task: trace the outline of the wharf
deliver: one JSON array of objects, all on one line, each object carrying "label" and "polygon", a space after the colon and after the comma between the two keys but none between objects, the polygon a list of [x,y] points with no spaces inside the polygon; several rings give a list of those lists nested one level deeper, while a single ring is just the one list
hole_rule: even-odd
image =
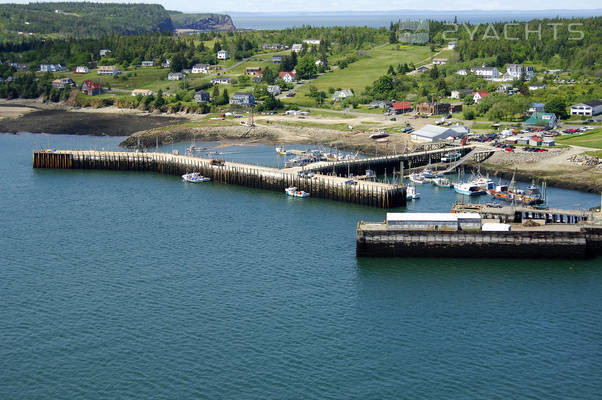
[{"label": "wharf", "polygon": [[357,227],[356,236],[356,256],[361,257],[455,257],[478,258],[585,258],[602,255],[602,225],[575,225],[559,224],[531,227],[527,227],[520,224],[511,224],[511,231],[503,231],[459,230],[455,231],[411,230],[402,229],[382,223],[370,223],[360,222]]},{"label": "wharf", "polygon": [[406,205],[406,186],[367,181],[347,184],[348,178],[315,173],[312,177],[302,176],[298,173],[309,169],[296,168],[280,169],[229,162],[225,162],[221,165],[212,165],[211,160],[197,157],[162,153],[149,153],[62,150],[58,151],[33,151],[33,168],[71,169],[93,169],[153,172],[179,176],[188,172],[197,172],[217,182],[271,190],[283,193],[285,188],[293,186],[310,193],[313,197],[382,208],[402,207]]}]

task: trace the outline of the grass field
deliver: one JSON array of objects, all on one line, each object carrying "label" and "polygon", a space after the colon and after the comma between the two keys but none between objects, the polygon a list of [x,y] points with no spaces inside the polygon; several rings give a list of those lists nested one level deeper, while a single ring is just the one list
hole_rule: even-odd
[{"label": "grass field", "polygon": [[593,148],[602,149],[602,128],[598,128],[582,134],[563,137],[559,138],[556,140],[564,144],[587,147]]},{"label": "grass field", "polygon": [[369,56],[362,58],[351,64],[346,69],[336,69],[323,75],[300,88],[296,96],[292,98],[287,98],[283,101],[289,103],[303,105],[315,106],[315,102],[304,94],[309,93],[309,85],[313,85],[320,90],[328,91],[329,88],[353,89],[357,96],[368,86],[387,71],[389,65],[394,65],[406,63],[416,63],[432,55],[433,54],[428,47],[418,46],[403,46],[398,50],[393,50],[392,45],[381,46],[368,51]]}]

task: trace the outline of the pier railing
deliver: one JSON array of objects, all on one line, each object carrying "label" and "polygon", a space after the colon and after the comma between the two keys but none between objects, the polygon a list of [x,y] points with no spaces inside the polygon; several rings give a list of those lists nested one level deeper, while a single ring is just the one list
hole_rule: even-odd
[{"label": "pier railing", "polygon": [[227,162],[222,165],[213,165],[211,160],[196,157],[157,153],[112,152],[104,151],[79,151],[64,150],[52,152],[40,151],[33,152],[33,168],[40,168],[120,170],[125,171],[146,171],[179,176],[188,172],[197,172],[217,182],[276,191],[283,193],[285,188],[293,186],[310,193],[313,197],[382,208],[403,207],[406,203],[406,192],[404,186],[368,181],[349,184],[346,178],[319,174],[310,177],[300,175],[298,169],[279,169]]}]

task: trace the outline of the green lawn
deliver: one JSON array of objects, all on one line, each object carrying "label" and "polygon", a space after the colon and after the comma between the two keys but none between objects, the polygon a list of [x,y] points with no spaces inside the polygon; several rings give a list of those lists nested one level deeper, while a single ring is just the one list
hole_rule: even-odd
[{"label": "green lawn", "polygon": [[358,95],[368,86],[381,76],[386,73],[389,65],[394,65],[406,63],[416,63],[432,55],[433,54],[428,47],[422,46],[401,46],[400,50],[392,50],[392,44],[367,50],[369,56],[362,58],[351,64],[346,69],[336,69],[327,73],[307,84],[298,90],[297,96],[290,98],[285,98],[285,102],[294,104],[315,106],[315,102],[304,95],[309,92],[309,85],[313,85],[320,90],[328,91],[329,88],[353,89],[355,94]]},{"label": "green lawn", "polygon": [[[170,71],[167,69],[159,67],[152,67],[142,68],[140,67],[136,69],[131,68],[125,71],[120,71],[119,77],[104,76],[98,75],[96,69],[91,70],[89,74],[76,74],[73,72],[64,72],[55,74],[58,77],[71,77],[77,83],[78,87],[86,80],[93,80],[99,82],[105,86],[109,85],[113,88],[128,90],[139,89],[148,89],[156,91],[160,89],[164,90],[168,87],[173,88],[177,87],[178,81],[168,81],[167,76]],[[123,76],[127,76],[127,80],[122,79]]]},{"label": "green lawn", "polygon": [[578,135],[565,136],[557,138],[557,141],[561,142],[564,144],[594,148],[602,149],[602,128],[598,128],[582,134]]}]

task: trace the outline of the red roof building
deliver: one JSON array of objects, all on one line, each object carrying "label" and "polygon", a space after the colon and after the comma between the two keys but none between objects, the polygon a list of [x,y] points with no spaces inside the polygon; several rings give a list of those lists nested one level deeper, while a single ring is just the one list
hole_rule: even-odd
[{"label": "red roof building", "polygon": [[89,80],[85,80],[81,87],[81,91],[87,94],[88,95],[98,95],[102,93],[102,85],[96,82]]},{"label": "red roof building", "polygon": [[295,76],[295,72],[288,72],[284,71],[279,73],[278,78],[282,79],[286,82],[289,83],[295,81],[296,77]]},{"label": "red roof building", "polygon": [[411,104],[408,102],[393,102],[392,105],[393,110],[398,114],[408,112],[412,110]]},{"label": "red roof building", "polygon": [[474,102],[477,103],[479,103],[482,98],[490,96],[490,93],[486,91],[478,91],[472,93]]}]

